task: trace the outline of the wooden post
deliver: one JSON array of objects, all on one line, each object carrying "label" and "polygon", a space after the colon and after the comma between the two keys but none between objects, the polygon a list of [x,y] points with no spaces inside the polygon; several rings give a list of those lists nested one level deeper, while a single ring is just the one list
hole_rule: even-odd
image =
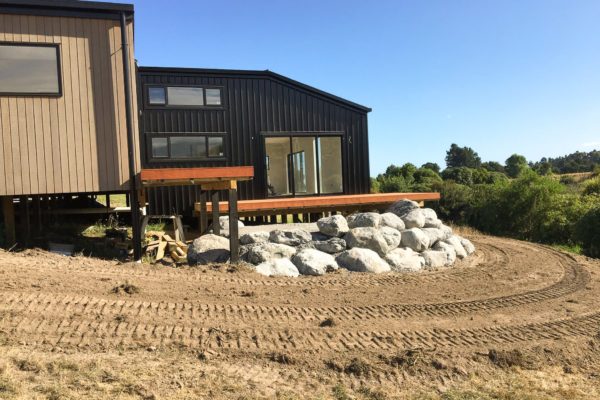
[{"label": "wooden post", "polygon": [[15,218],[13,198],[8,196],[2,198],[2,209],[4,221],[5,237],[5,244],[8,249],[15,245],[16,241],[16,237]]},{"label": "wooden post", "polygon": [[199,225],[200,235],[203,235],[207,230],[208,221],[207,220],[206,191],[202,190],[201,189],[200,196],[200,206],[199,221]]},{"label": "wooden post", "polygon": [[220,235],[220,231],[219,210],[219,191],[215,190],[211,192],[212,215],[212,219],[213,233],[217,235]]},{"label": "wooden post", "polygon": [[238,223],[237,200],[237,189],[229,189],[229,223],[230,245],[230,259],[233,264],[239,262],[239,240]]},{"label": "wooden post", "polygon": [[30,215],[28,200],[28,196],[20,196],[20,223],[22,227],[23,238],[22,242],[24,246],[28,248],[31,236]]}]

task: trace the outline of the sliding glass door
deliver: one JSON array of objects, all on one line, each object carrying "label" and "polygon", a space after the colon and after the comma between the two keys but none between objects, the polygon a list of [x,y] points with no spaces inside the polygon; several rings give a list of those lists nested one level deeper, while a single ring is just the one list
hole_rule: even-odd
[{"label": "sliding glass door", "polygon": [[339,193],[343,192],[341,136],[292,136],[265,136],[265,162],[267,181],[267,193],[269,197],[280,196],[295,196]]}]

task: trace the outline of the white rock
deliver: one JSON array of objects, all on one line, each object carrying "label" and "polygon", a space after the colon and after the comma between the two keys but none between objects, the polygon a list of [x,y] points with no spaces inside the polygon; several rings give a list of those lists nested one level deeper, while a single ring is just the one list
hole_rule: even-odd
[{"label": "white rock", "polygon": [[442,251],[430,250],[423,251],[420,255],[424,258],[426,267],[431,269],[436,268],[440,268],[445,266],[447,262],[447,256],[446,252]]},{"label": "white rock", "polygon": [[412,210],[419,208],[419,204],[414,201],[406,199],[398,201],[394,203],[388,208],[388,212],[390,212],[396,215],[401,218]]},{"label": "white rock", "polygon": [[340,266],[351,271],[362,272],[381,273],[391,271],[390,266],[373,251],[365,248],[353,248],[346,251],[337,256],[336,260]]},{"label": "white rock", "polygon": [[299,272],[297,268],[289,259],[285,258],[280,258],[278,259],[274,259],[261,263],[255,267],[256,272],[266,276],[276,276],[295,277],[299,277]]},{"label": "white rock", "polygon": [[426,221],[424,225],[425,228],[442,228],[443,224],[443,223],[441,220],[438,219],[434,220]]},{"label": "white rock", "polygon": [[393,228],[399,230],[397,231],[401,231],[405,229],[405,225],[401,218],[394,214],[390,212],[386,212],[386,213],[381,214],[380,224],[380,228],[385,226]]},{"label": "white rock", "polygon": [[381,256],[385,255],[389,249],[389,247],[386,240],[382,234],[377,228],[367,227],[362,227],[360,228],[353,228],[343,237],[346,243],[349,248],[356,248],[354,247],[369,249],[374,251]]},{"label": "white rock", "polygon": [[462,245],[460,240],[458,236],[453,235],[444,241],[444,242],[449,244],[453,246],[456,252],[456,256],[460,259],[467,257],[467,253],[463,246]]},{"label": "white rock", "polygon": [[390,266],[392,271],[399,272],[417,272],[424,268],[425,260],[420,255],[409,248],[398,248],[391,251],[386,255],[385,259]]},{"label": "white rock", "polygon": [[407,229],[414,228],[420,228],[424,227],[425,223],[425,216],[421,209],[414,209],[409,212],[401,218],[405,224]]},{"label": "white rock", "polygon": [[354,228],[365,227],[378,227],[380,222],[381,218],[380,214],[373,212],[365,212],[363,213],[359,213],[353,214],[348,217],[348,225],[350,229]]},{"label": "white rock", "polygon": [[300,229],[294,229],[292,230],[275,230],[270,232],[269,239],[271,242],[291,246],[298,246],[302,244],[310,242],[312,239],[312,235],[307,231]]},{"label": "white rock", "polygon": [[338,265],[333,256],[324,252],[314,249],[307,248],[300,251],[291,258],[292,263],[297,267],[299,272],[304,275],[323,275],[328,272],[331,272],[338,269]]},{"label": "white rock", "polygon": [[330,238],[330,239],[322,241],[315,241],[312,243],[315,249],[331,254],[339,253],[346,249],[346,243],[344,239],[335,237]]},{"label": "white rock", "polygon": [[207,234],[197,238],[188,246],[187,260],[190,265],[226,262],[230,258],[229,244],[229,240],[221,236],[211,234]]},{"label": "white rock", "polygon": [[433,250],[446,252],[445,253],[447,258],[446,265],[448,266],[452,265],[456,260],[456,252],[453,246],[445,242],[441,241],[438,241],[432,248]]},{"label": "white rock", "polygon": [[429,247],[430,243],[429,238],[421,229],[417,228],[411,228],[401,232],[401,246],[411,248],[412,250],[420,252],[425,250]]},{"label": "white rock", "polygon": [[240,244],[244,245],[258,243],[264,243],[269,241],[270,232],[266,231],[257,231],[255,232],[251,232],[243,234],[239,237]]},{"label": "white rock", "polygon": [[332,215],[332,216],[319,219],[317,222],[317,226],[320,232],[326,235],[336,237],[341,236],[349,231],[348,223],[345,218],[341,215]]},{"label": "white rock", "polygon": [[382,234],[388,246],[388,251],[389,251],[398,247],[401,241],[401,233],[397,230],[388,226],[379,228],[380,233]]},{"label": "white rock", "polygon": [[253,264],[259,264],[271,260],[281,258],[289,258],[296,253],[296,248],[282,244],[272,243],[262,243],[254,246],[249,249],[246,256],[249,262]]},{"label": "white rock", "polygon": [[429,240],[429,246],[431,247],[437,242],[441,240],[445,240],[447,238],[446,234],[442,229],[434,228],[422,228],[422,231],[428,236]]},{"label": "white rock", "polygon": [[439,229],[441,229],[444,233],[444,239],[442,240],[448,239],[452,234],[453,233],[452,228],[446,225],[442,225]]},{"label": "white rock", "polygon": [[[229,217],[227,216],[220,216],[219,219],[219,224],[221,229],[224,230],[228,230],[229,228]],[[238,220],[238,227],[244,227],[244,223]]]},{"label": "white rock", "polygon": [[467,255],[471,255],[474,251],[475,253],[475,247],[471,241],[465,238],[461,237],[459,237],[461,244],[465,250],[467,254]]}]

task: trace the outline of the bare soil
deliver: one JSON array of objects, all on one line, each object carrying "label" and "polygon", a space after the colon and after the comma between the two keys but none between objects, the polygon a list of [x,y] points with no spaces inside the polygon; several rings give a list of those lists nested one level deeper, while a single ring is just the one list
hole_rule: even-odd
[{"label": "bare soil", "polygon": [[531,243],[472,234],[477,251],[470,259],[458,263],[454,268],[418,274],[367,275],[342,271],[322,277],[264,278],[244,266],[218,265],[194,268],[176,268],[75,257],[64,257],[38,250],[16,253],[0,252],[0,398],[213,398],[217,399],[260,398],[386,399],[390,398],[495,399],[600,398],[600,262]]}]

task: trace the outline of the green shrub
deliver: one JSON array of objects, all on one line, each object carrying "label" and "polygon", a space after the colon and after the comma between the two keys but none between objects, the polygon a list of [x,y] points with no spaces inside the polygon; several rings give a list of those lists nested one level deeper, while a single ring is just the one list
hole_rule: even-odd
[{"label": "green shrub", "polygon": [[587,212],[578,222],[576,228],[576,238],[581,243],[584,254],[593,257],[600,258],[600,206]]},{"label": "green shrub", "polygon": [[410,185],[408,184],[403,176],[391,176],[389,177],[382,177],[379,181],[379,188],[382,193],[401,192],[410,192]]},{"label": "green shrub", "polygon": [[576,182],[574,177],[570,175],[564,175],[560,177],[560,183],[564,185],[574,185]]},{"label": "green shrub", "polygon": [[455,222],[456,223],[461,224],[465,222],[465,217],[471,206],[473,189],[468,186],[456,183],[452,181],[444,181],[433,186],[431,190],[440,192],[441,198],[435,207],[436,211],[441,219]]},{"label": "green shrub", "polygon": [[584,195],[591,195],[593,194],[600,195],[600,176],[591,179],[586,182],[585,185],[583,192]]},{"label": "green shrub", "polygon": [[458,184],[467,185],[473,185],[473,169],[466,167],[453,167],[451,168],[447,168],[443,171],[441,175],[444,181],[453,181]]}]

